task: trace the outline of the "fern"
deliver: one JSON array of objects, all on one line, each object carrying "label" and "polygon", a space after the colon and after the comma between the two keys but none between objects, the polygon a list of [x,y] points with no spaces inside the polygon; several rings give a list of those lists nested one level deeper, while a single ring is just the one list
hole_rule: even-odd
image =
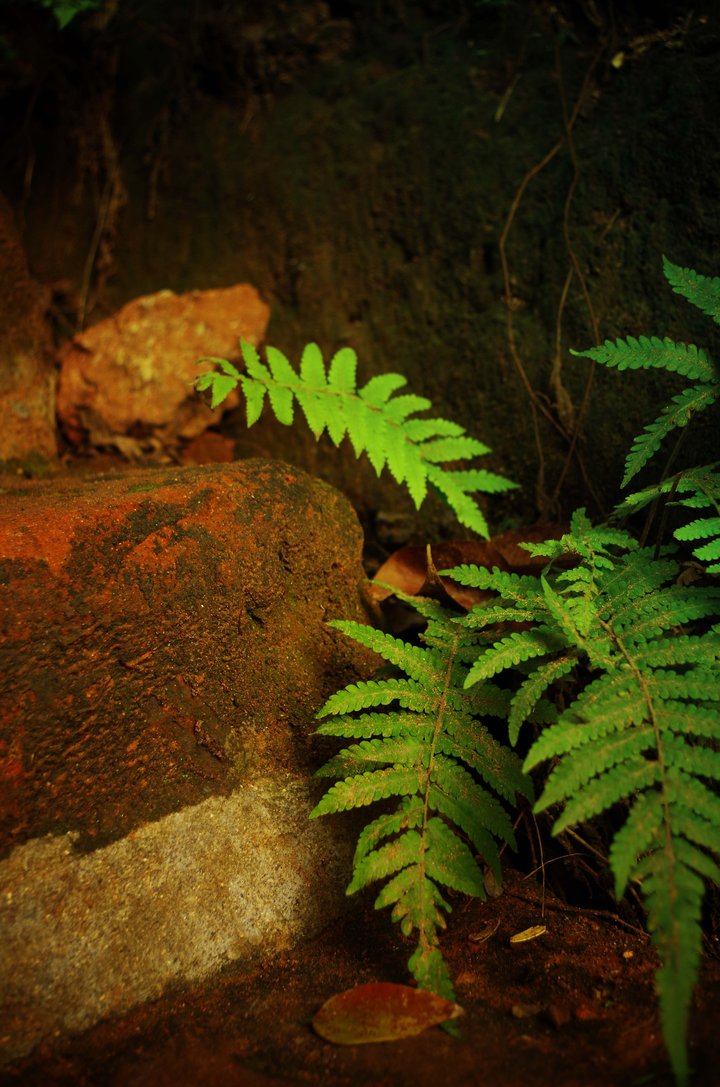
[{"label": "fern", "polygon": [[[662,369],[679,374],[694,383],[673,397],[654,423],[649,424],[635,440],[627,457],[622,484],[623,488],[646,465],[672,431],[686,426],[693,416],[715,404],[720,394],[720,378],[716,361],[704,350],[691,344],[677,343],[670,339],[640,336],[612,341],[608,340],[601,346],[572,354],[590,359],[603,365],[620,369]],[[720,278],[706,278],[691,270],[679,268],[663,257],[664,273],[673,290],[683,296],[720,324]]]},{"label": "fern", "polygon": [[[514,805],[518,793],[532,799],[531,785],[516,755],[498,741],[478,715],[507,713],[508,698],[490,683],[468,690],[465,685],[469,667],[467,660],[475,654],[479,636],[435,602],[401,595],[428,619],[423,646],[408,645],[386,633],[352,622],[334,621],[330,624],[391,663],[402,675],[352,684],[333,695],[319,712],[318,734],[357,739],[319,769],[318,776],[337,778],[311,813],[313,817],[364,806],[391,797],[401,797],[395,810],[383,813],[367,825],[359,837],[348,895],[376,881],[386,881],[375,901],[376,908],[392,906],[392,917],[407,938],[415,933],[416,947],[407,965],[419,986],[454,1000],[452,983],[440,950],[438,934],[451,908],[442,888],[485,898],[484,878],[475,856],[477,852],[499,883],[501,874],[497,841],[515,845],[512,823],[505,804]],[[389,707],[385,712],[372,712],[379,704]]]},{"label": "fern", "polygon": [[[511,741],[552,683],[575,670],[591,678],[562,711],[533,742],[523,766],[527,772],[550,759],[552,767],[535,810],[561,805],[554,833],[622,804],[627,817],[613,839],[609,860],[619,898],[631,880],[639,882],[648,913],[648,928],[662,963],[655,977],[664,1035],[678,1083],[687,1083],[686,1027],[691,994],[697,978],[701,945],[700,913],[705,879],[720,883],[720,867],[712,854],[720,854],[720,681],[720,631],[698,636],[684,631],[686,624],[720,614],[720,588],[684,587],[676,581],[680,566],[669,553],[655,558],[624,532],[604,526],[593,528],[582,509],[573,515],[570,532],[561,539],[524,547],[551,560],[542,577],[527,579],[534,624],[528,629],[500,637],[480,654],[465,680],[469,685],[524,661],[526,666],[508,712]],[[493,623],[505,607],[509,618],[518,613],[517,584],[504,573],[482,571],[482,583],[499,593]],[[445,572],[466,585],[478,577],[469,566]],[[552,563],[563,554],[577,557],[578,565],[555,573]],[[483,608],[469,614],[466,625],[474,630],[484,625]]]},{"label": "fern", "polygon": [[245,396],[247,426],[251,426],[260,419],[267,396],[272,412],[280,423],[292,426],[297,402],[316,441],[326,431],[336,447],[348,436],[356,457],[366,453],[378,476],[386,465],[397,482],[405,485],[417,509],[432,485],[452,508],[461,524],[488,538],[488,527],[483,512],[471,496],[473,492],[497,493],[517,486],[501,476],[480,468],[451,470],[445,467],[448,462],[463,461],[489,453],[488,446],[466,434],[462,426],[441,418],[417,418],[432,405],[428,399],[412,394],[395,395],[407,380],[394,372],[373,377],[358,390],[356,383],[357,357],[352,348],[344,347],[334,355],[327,371],[318,345],[309,343],[303,351],[298,374],[283,353],[271,346],[266,349],[267,364],[263,363],[253,345],[240,341],[246,371],[242,373],[229,361],[210,357],[199,361],[215,363],[221,369],[202,373],[195,383],[197,390],[210,390],[212,408],[220,404],[239,383]]},{"label": "fern", "polygon": [[720,324],[720,278],[707,278],[690,269],[683,269],[672,264],[667,258],[663,258],[664,273],[674,292],[680,294],[713,319],[716,323]]},{"label": "fern", "polygon": [[691,520],[674,530],[674,536],[679,542],[689,543],[695,559],[705,566],[706,573],[720,575],[720,480],[719,461],[706,466],[679,473],[655,485],[629,495],[617,508],[616,513],[621,516],[627,512],[639,510],[663,496],[671,504],[694,512]]}]

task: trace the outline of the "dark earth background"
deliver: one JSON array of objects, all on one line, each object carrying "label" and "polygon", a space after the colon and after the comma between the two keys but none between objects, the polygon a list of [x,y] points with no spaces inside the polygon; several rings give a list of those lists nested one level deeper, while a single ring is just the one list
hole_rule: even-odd
[{"label": "dark earth background", "polygon": [[[34,2],[0,2],[0,190],[14,210],[32,274],[44,287],[56,345],[139,295],[253,283],[272,310],[267,340],[296,360],[304,343],[315,339],[327,354],[347,343],[358,351],[362,378],[393,369],[494,451],[485,464],[522,485],[486,506],[493,531],[541,519],[564,520],[578,504],[598,516],[615,505],[627,447],[678,384],[646,373],[596,372],[567,351],[621,335],[667,335],[714,349],[710,321],[669,290],[660,259],[718,276],[720,145],[720,12],[716,3],[517,2],[211,2],[114,0],[59,29],[51,15]],[[406,948],[366,903],[315,944],[245,977],[145,1010],[12,1074],[13,1083],[388,1083],[593,1084],[669,1083],[651,990],[654,961],[632,902],[618,915],[590,858],[583,866],[558,862],[546,872],[557,902],[551,958],[511,960],[500,952],[510,932],[539,920],[534,877],[491,905],[502,919],[502,937],[477,946],[471,936],[489,917],[458,901],[446,949],[461,1000],[470,1010],[463,1044],[438,1034],[349,1057],[315,1040],[307,1020],[331,993],[371,977],[404,980]],[[369,466],[268,421],[246,432],[239,412],[222,425],[236,440],[236,456],[281,456],[335,484],[350,497],[378,554],[401,544],[462,536],[446,509],[431,503],[418,516],[390,479],[376,480]],[[707,952],[692,1034],[698,1085],[720,1083],[715,1056],[720,985],[714,901],[708,905]],[[691,463],[712,459],[710,422],[685,452]],[[0,321],[14,318],[0,291]],[[49,467],[29,462],[19,469],[31,475]],[[530,846],[523,875],[535,866]]]},{"label": "dark earth background", "polygon": [[[488,515],[494,530],[539,516],[561,519],[580,503],[596,514],[614,505],[629,442],[677,384],[641,374],[595,373],[587,396],[591,365],[567,353],[616,335],[668,335],[710,347],[711,323],[671,291],[662,276],[661,256],[710,276],[717,272],[720,68],[720,20],[716,3],[608,3],[364,2],[174,3],[121,1],[77,18],[60,32],[50,14],[29,0],[0,4],[0,189],[16,211],[32,274],[45,285],[59,341],[141,294],[253,283],[272,309],[267,340],[293,357],[312,339],[328,353],[347,343],[360,355],[361,377],[396,369],[443,415],[455,419],[495,451],[486,465],[515,479],[523,488],[493,502]],[[372,470],[272,423],[246,433],[237,418],[238,455],[281,455],[341,486],[367,521],[381,513],[411,510],[390,480],[376,484]],[[416,538],[458,532],[444,510],[432,508],[409,528]],[[506,230],[506,280],[498,246]],[[514,324],[515,357],[508,339],[508,311]]]}]

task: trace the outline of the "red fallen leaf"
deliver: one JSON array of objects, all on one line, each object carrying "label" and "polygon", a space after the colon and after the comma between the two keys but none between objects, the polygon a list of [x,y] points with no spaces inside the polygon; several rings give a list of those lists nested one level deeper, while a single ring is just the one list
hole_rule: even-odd
[{"label": "red fallen leaf", "polygon": [[348,1045],[390,1041],[419,1034],[428,1028],[461,1016],[464,1012],[459,1006],[431,992],[399,984],[377,982],[360,985],[332,997],[319,1009],[313,1020],[313,1027],[320,1036],[333,1043]]},{"label": "red fallen leaf", "polygon": [[379,603],[397,590],[409,595],[431,596],[445,603],[449,597],[466,610],[492,597],[492,593],[460,585],[448,577],[439,575],[437,571],[465,564],[471,564],[521,574],[537,573],[546,565],[546,558],[534,558],[518,545],[522,542],[538,542],[548,539],[558,539],[567,529],[567,525],[539,524],[534,526],[506,531],[487,541],[461,541],[440,543],[431,546],[408,545],[393,553],[377,571],[370,589],[371,594]]}]

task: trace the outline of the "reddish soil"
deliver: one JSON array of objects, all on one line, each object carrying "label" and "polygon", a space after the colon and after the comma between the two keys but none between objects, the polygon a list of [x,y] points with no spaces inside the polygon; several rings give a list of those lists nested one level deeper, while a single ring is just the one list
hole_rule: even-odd
[{"label": "reddish soil", "polygon": [[[671,1087],[653,991],[655,957],[645,934],[610,914],[568,906],[548,892],[542,917],[542,886],[511,871],[502,895],[485,903],[458,898],[443,945],[465,1013],[458,1039],[437,1028],[403,1042],[335,1047],[314,1034],[311,1018],[327,998],[359,983],[374,980],[406,981],[405,961],[410,951],[385,913],[374,913],[369,901],[353,903],[347,915],[313,942],[259,963],[252,972],[229,971],[215,983],[144,1006],[121,1020],[108,1022],[9,1071],[3,1082],[21,1087],[255,1087],[289,1083],[351,1087],[418,1087],[486,1085],[493,1087]],[[694,1005],[690,1037],[694,1087],[718,1087],[717,1045],[720,967],[717,946],[707,949]],[[512,934],[543,922],[547,933],[526,943],[510,945]]]}]

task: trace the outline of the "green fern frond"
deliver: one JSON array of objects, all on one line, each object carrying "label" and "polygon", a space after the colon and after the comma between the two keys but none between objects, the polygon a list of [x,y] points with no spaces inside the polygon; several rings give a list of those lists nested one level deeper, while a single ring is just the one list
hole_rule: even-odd
[{"label": "green fern frond", "polygon": [[424,860],[427,872],[432,881],[451,888],[464,894],[484,898],[485,890],[483,876],[469,847],[443,820],[437,817],[431,817],[426,823],[427,841]]},{"label": "green fern frond", "polygon": [[409,644],[383,631],[352,621],[332,620],[327,625],[343,632],[354,641],[375,652],[389,663],[402,670],[410,679],[428,685],[437,672],[438,668],[442,668],[444,663],[439,655],[434,654],[432,650]]},{"label": "green fern frond", "polygon": [[682,268],[671,263],[667,258],[663,257],[663,267],[664,273],[674,292],[680,294],[713,319],[716,323],[720,323],[720,278],[712,277],[705,277],[690,269]]},{"label": "green fern frond", "polygon": [[[553,826],[553,834],[557,835],[570,827],[586,822],[609,809],[635,791],[641,791],[658,783],[659,775],[658,766],[640,755],[635,758],[628,758],[620,765],[600,775],[590,783],[582,793],[567,802],[562,815],[558,817]],[[543,810],[544,804],[536,810]]]},{"label": "green fern frond", "polygon": [[628,676],[619,682],[613,677],[604,675],[580,695],[551,728],[544,730],[537,739],[527,757],[525,765],[526,770],[530,770],[546,759],[563,756],[577,749],[585,742],[593,741],[642,723],[646,708],[645,701]]},{"label": "green fern frond", "polygon": [[637,338],[630,336],[614,341],[606,340],[602,346],[581,351],[571,350],[572,355],[589,359],[620,371],[628,369],[663,369],[696,380],[704,381],[711,380],[714,375],[713,363],[704,350],[692,344],[677,343],[668,338],[661,338],[641,336]]},{"label": "green fern frond", "polygon": [[662,716],[662,728],[669,732],[674,732],[691,737],[706,737],[711,739],[715,736],[720,728],[720,719],[717,710],[705,705],[697,705],[692,702],[687,702],[668,700],[663,703]]},{"label": "green fern frond", "polygon": [[[423,646],[413,646],[380,631],[351,622],[332,622],[333,627],[370,649],[405,674],[402,678],[371,680],[352,685],[332,696],[317,715],[325,718],[318,733],[358,739],[328,761],[317,774],[339,778],[319,801],[311,816],[346,810],[392,796],[401,798],[396,810],[382,814],[365,827],[358,840],[349,894],[375,881],[389,880],[376,898],[376,909],[389,904],[405,935],[417,934],[417,946],[408,964],[418,984],[452,997],[452,985],[439,948],[438,932],[444,925],[443,912],[450,909],[439,888],[485,897],[484,878],[474,850],[501,880],[499,842],[515,845],[513,826],[506,805],[514,805],[518,794],[532,799],[532,785],[522,770],[518,756],[499,742],[477,715],[505,716],[509,695],[489,682],[466,690],[466,678],[482,637],[435,601],[421,600],[418,608],[429,618]],[[366,712],[379,705],[388,705],[387,712]]]},{"label": "green fern frond", "polygon": [[424,743],[422,733],[409,735],[405,733],[391,737],[361,741],[345,748],[320,768],[317,772],[317,776],[332,777],[346,777],[363,773],[376,764],[386,764],[393,765],[400,761],[422,767],[423,759],[427,757],[428,745]]},{"label": "green fern frond", "polygon": [[197,390],[210,390],[212,408],[217,407],[239,383],[245,397],[247,426],[252,426],[260,419],[266,399],[279,423],[293,425],[296,402],[317,441],[326,430],[336,447],[347,437],[357,458],[365,452],[378,476],[386,467],[398,484],[405,485],[417,509],[422,503],[431,485],[448,501],[460,522],[486,538],[489,534],[486,518],[471,493],[496,493],[516,486],[497,474],[477,469],[450,470],[445,465],[486,455],[489,447],[465,433],[460,425],[444,419],[420,419],[415,416],[431,408],[431,401],[413,394],[397,394],[407,383],[400,374],[389,373],[372,378],[361,388],[356,387],[357,356],[348,346],[335,353],[327,370],[318,345],[309,343],[303,351],[298,373],[283,353],[273,347],[266,347],[266,364],[252,345],[240,340],[245,372],[241,374],[231,363],[220,359],[202,359],[220,368],[201,374],[195,383]]},{"label": "green fern frond", "polygon": [[617,616],[619,609],[634,610],[642,599],[654,593],[669,582],[677,578],[680,571],[679,563],[672,558],[662,555],[655,558],[653,549],[642,549],[626,556],[621,566],[616,568],[612,577],[604,580],[602,598],[598,601],[600,608],[600,618],[611,614]]},{"label": "green fern frond", "polygon": [[610,849],[609,860],[614,879],[616,897],[620,901],[637,866],[637,859],[658,846],[664,816],[662,795],[659,791],[647,790],[635,800],[623,826],[614,836]]},{"label": "green fern frond", "polygon": [[625,487],[629,482],[645,465],[658,450],[664,440],[673,429],[685,427],[696,413],[705,409],[716,401],[720,392],[720,385],[694,385],[675,395],[663,411],[654,422],[646,426],[639,436],[637,436],[626,459],[625,470],[621,486]]},{"label": "green fern frond", "polygon": [[[542,811],[557,803],[569,801],[580,792],[585,800],[592,794],[599,797],[604,775],[609,778],[608,772],[618,766],[629,765],[634,757],[644,753],[653,746],[653,732],[648,727],[636,726],[633,730],[613,731],[612,735],[574,747],[572,757],[565,757],[551,772],[547,778],[542,796]],[[592,788],[586,787],[592,780]],[[604,808],[596,808],[597,813]],[[627,795],[625,790],[620,796]]]},{"label": "green fern frond", "polygon": [[438,947],[428,941],[419,943],[417,948],[409,960],[408,966],[419,987],[429,991],[437,993],[447,999],[454,999],[454,992],[447,966]]},{"label": "green fern frond", "polygon": [[[678,583],[679,565],[672,557],[639,546],[626,532],[592,525],[584,512],[577,510],[563,539],[526,546],[531,553],[550,560],[542,575],[519,582],[511,576],[466,567],[447,573],[465,583],[494,588],[500,599],[492,607],[494,623],[523,611],[523,594],[530,599],[530,628],[500,635],[489,648],[481,648],[465,683],[496,676],[507,669],[521,673],[508,712],[509,737],[515,743],[523,723],[544,703],[549,689],[575,672],[591,675],[584,688],[564,689],[564,707],[533,741],[522,768],[527,772],[552,759],[552,767],[534,811],[560,806],[552,831],[558,833],[618,805],[627,805],[627,816],[612,842],[609,859],[618,896],[631,880],[640,886],[648,911],[648,926],[662,962],[656,978],[668,1049],[679,1084],[686,1081],[685,1038],[689,1000],[697,975],[698,922],[704,880],[719,880],[720,868],[714,856],[720,849],[720,624],[707,633],[694,633],[691,625],[720,615],[720,589]],[[572,569],[555,568],[555,560],[575,555],[577,563]],[[472,631],[479,626],[471,611],[463,622]],[[680,499],[697,494],[695,485],[678,492]],[[705,538],[712,537],[717,527],[710,523]]]},{"label": "green fern frond", "polygon": [[649,596],[645,598],[641,609],[624,606],[617,610],[616,625],[624,631],[626,640],[634,640],[638,645],[653,637],[696,620],[717,614],[720,601],[720,590],[707,588],[700,591],[694,587],[670,586],[653,596]]},{"label": "green fern frond", "polygon": [[[647,464],[673,430],[685,427],[694,415],[716,403],[720,397],[720,371],[716,362],[707,352],[691,344],[677,343],[668,338],[639,336],[613,341],[606,340],[603,345],[580,352],[572,351],[573,355],[590,359],[603,365],[620,369],[662,369],[679,374],[696,383],[674,396],[662,413],[637,436],[626,460],[622,484],[623,488]],[[717,322],[720,314],[720,279],[706,278],[691,270],[681,268],[662,258],[665,275],[674,292],[682,295]],[[712,548],[710,553],[713,563],[717,556]]]},{"label": "green fern frond", "polygon": [[[568,556],[577,556],[585,562],[590,570],[597,568],[607,568],[611,563],[608,557],[618,550],[627,551],[637,548],[637,543],[628,532],[610,525],[593,525],[584,508],[579,508],[572,513],[570,530],[559,538],[536,543],[521,543],[521,547],[534,557],[545,557],[552,559]],[[565,572],[569,575],[582,576],[577,570]]]},{"label": "green fern frond", "polygon": [[451,979],[438,945],[438,929],[444,928],[446,923],[442,911],[451,912],[450,904],[445,900],[435,883],[429,879],[417,864],[403,870],[386,885],[375,900],[375,909],[393,905],[392,920],[399,924],[404,935],[409,937],[415,930],[418,935],[418,945],[408,964],[412,974],[421,988],[435,992],[451,1000],[455,999]]},{"label": "green fern frond", "polygon": [[[690,996],[697,977],[700,906],[704,879],[720,880],[720,868],[711,855],[720,849],[720,799],[714,790],[720,782],[720,641],[715,631],[704,635],[682,632],[682,626],[720,614],[720,591],[704,586],[676,585],[677,563],[644,549],[622,554],[604,553],[607,566],[599,566],[591,553],[582,560],[593,576],[569,582],[565,575],[548,575],[547,614],[538,622],[565,644],[564,649],[530,664],[530,674],[517,689],[509,715],[515,737],[538,689],[546,690],[553,660],[561,662],[560,673],[566,671],[568,659],[585,660],[600,672],[533,743],[523,766],[527,772],[550,758],[556,761],[534,810],[562,805],[552,831],[557,834],[622,802],[630,802],[627,818],[613,839],[609,857],[618,896],[631,880],[639,882],[648,912],[648,926],[662,961],[656,979],[666,1040],[678,1083],[687,1082],[685,1040]],[[579,629],[570,622],[578,591],[588,594],[587,628]],[[594,644],[603,645],[604,658],[591,653]],[[570,538],[565,546],[577,551]]]},{"label": "green fern frond", "polygon": [[[647,689],[654,697],[662,700],[682,698],[701,701],[717,699],[720,695],[720,684],[718,680],[717,665],[719,659],[716,655],[713,667],[687,669],[680,673],[670,669],[656,669],[647,673]],[[706,663],[709,658],[709,649]]]},{"label": "green fern frond", "polygon": [[720,574],[720,517],[711,515],[705,518],[695,519],[674,531],[675,538],[682,542],[694,542],[700,540],[705,540],[709,542],[693,547],[692,552],[695,558],[704,563],[708,564],[707,569],[709,573]]},{"label": "green fern frond", "polygon": [[690,509],[711,509],[720,514],[720,472],[718,472],[718,461],[707,465],[685,470],[668,477],[660,483],[649,486],[640,491],[629,495],[615,508],[614,515],[623,517],[629,513],[641,510],[664,496],[673,495],[677,503]]}]

